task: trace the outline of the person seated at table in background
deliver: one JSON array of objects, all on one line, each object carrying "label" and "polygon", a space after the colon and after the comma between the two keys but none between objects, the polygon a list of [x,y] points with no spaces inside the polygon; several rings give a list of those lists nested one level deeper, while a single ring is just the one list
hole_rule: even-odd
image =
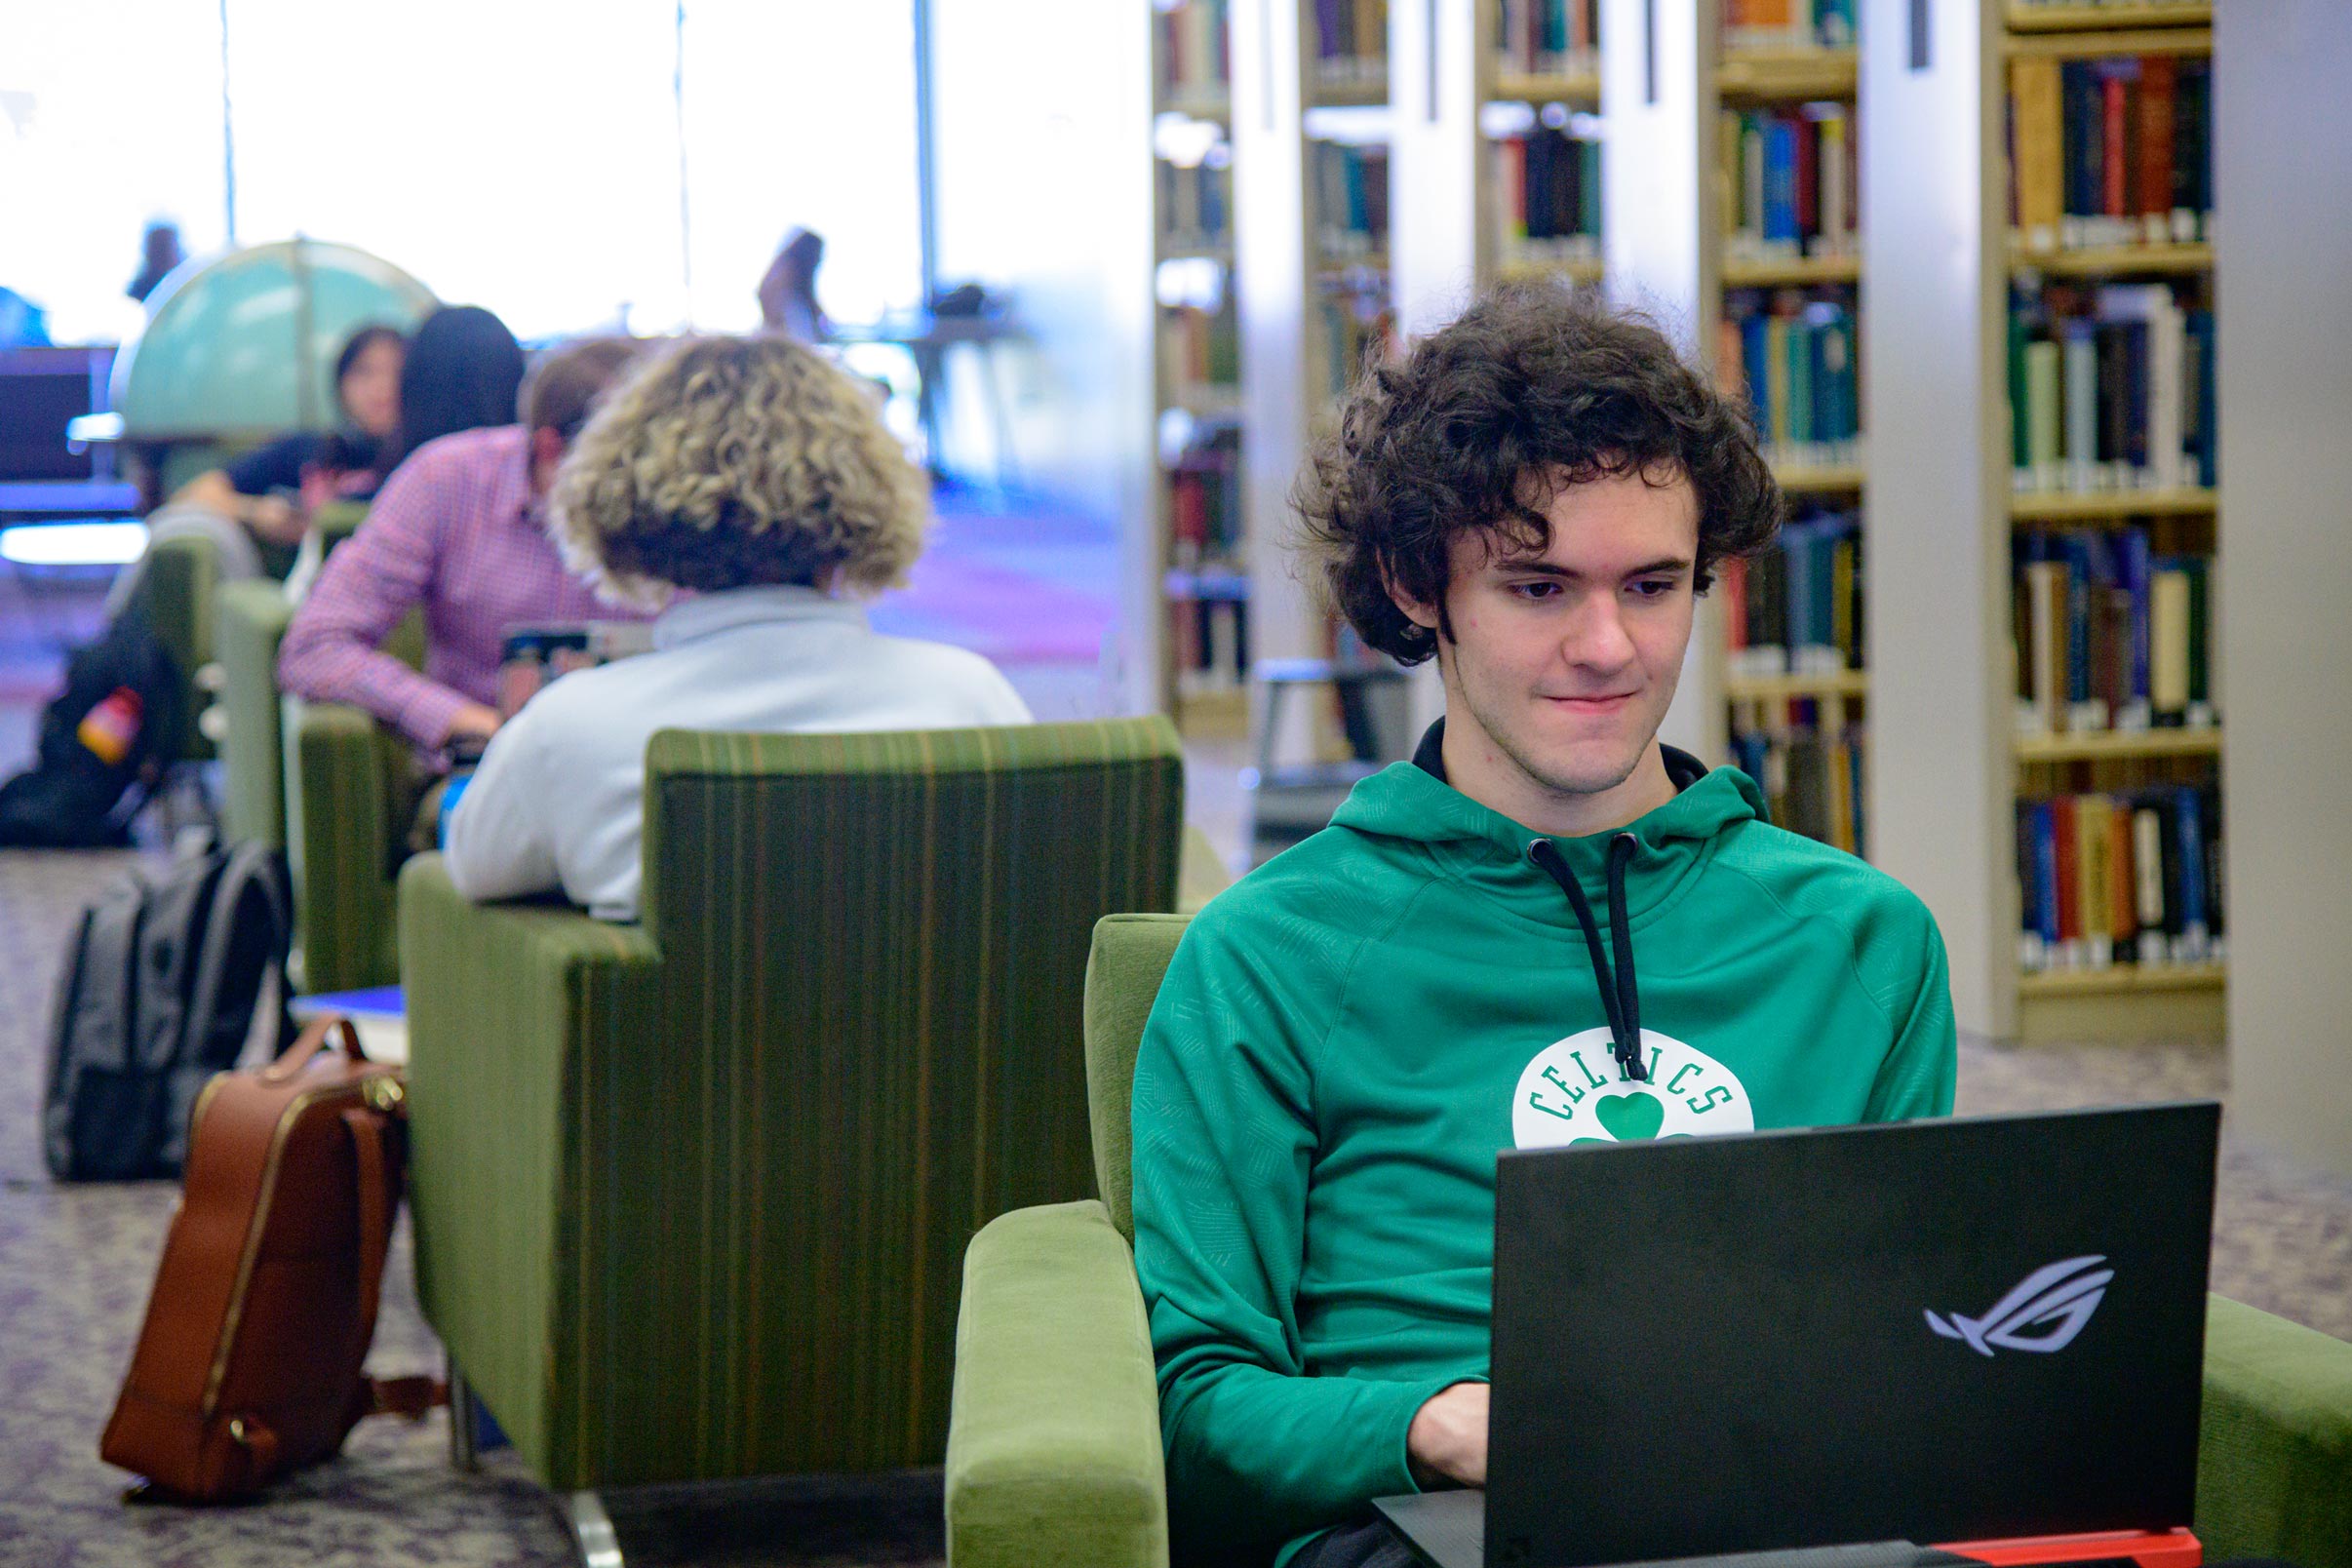
[{"label": "person seated at table in background", "polygon": [[[440,753],[455,736],[489,737],[500,721],[494,705],[505,632],[519,623],[643,617],[600,608],[591,588],[567,568],[542,524],[543,501],[557,466],[596,401],[641,345],[632,339],[597,338],[552,346],[532,365],[505,417],[517,421],[442,436],[414,448],[387,479],[364,523],[327,561],[284,636],[277,669],[282,689],[306,700],[358,705],[397,731],[421,753],[417,784],[422,792],[441,770]],[[421,672],[382,649],[381,644],[410,611],[422,609],[427,655]]]},{"label": "person seated at table in background", "polygon": [[927,486],[883,425],[869,388],[819,352],[781,336],[689,340],[636,368],[589,423],[556,479],[551,528],[574,567],[616,598],[663,609],[652,629],[652,651],[564,676],[533,697],[494,738],[450,818],[446,861],[453,885],[476,901],[560,890],[601,919],[634,920],[639,907],[645,764],[648,739],[658,729],[843,732],[1028,724],[1031,714],[1002,675],[981,655],[952,647],[875,634],[860,600],[902,582],[925,542]]},{"label": "person seated at table in background", "polygon": [[173,505],[194,504],[236,521],[260,539],[287,545],[299,539],[309,511],[328,498],[372,495],[382,475],[381,465],[402,419],[401,390],[408,344],[399,329],[379,324],[360,328],[344,344],[335,363],[334,387],[343,426],[334,432],[299,431],[286,435],[187,482],[173,497]]},{"label": "person seated at table in background", "polygon": [[294,546],[303,536],[310,512],[329,498],[372,493],[389,466],[385,453],[402,418],[401,387],[408,356],[406,340],[398,330],[379,324],[361,328],[346,340],[336,358],[334,384],[342,424],[335,432],[295,431],[191,480],[147,518],[146,554],[116,575],[103,611],[110,622],[127,610],[145,579],[147,564],[156,545],[191,535],[210,539],[215,547],[215,581],[247,581],[285,570],[284,556],[272,569],[265,551]]},{"label": "person seated at table in background", "polygon": [[504,323],[493,313],[477,305],[436,309],[414,332],[400,380],[398,429],[385,453],[384,470],[387,474],[404,457],[445,435],[511,423],[516,415],[518,391],[527,373],[528,356]]}]

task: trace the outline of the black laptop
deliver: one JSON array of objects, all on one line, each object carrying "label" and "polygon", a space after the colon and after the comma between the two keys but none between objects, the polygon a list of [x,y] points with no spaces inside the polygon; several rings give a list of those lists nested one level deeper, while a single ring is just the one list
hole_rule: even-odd
[{"label": "black laptop", "polygon": [[1897,1567],[1954,1558],[1907,1545],[2187,1527],[2192,1511],[2219,1106],[2206,1103],[1507,1152],[1498,1168],[1488,1489],[1380,1500],[1376,1506],[1434,1568],[1568,1568],[1811,1548],[1807,1561]]}]

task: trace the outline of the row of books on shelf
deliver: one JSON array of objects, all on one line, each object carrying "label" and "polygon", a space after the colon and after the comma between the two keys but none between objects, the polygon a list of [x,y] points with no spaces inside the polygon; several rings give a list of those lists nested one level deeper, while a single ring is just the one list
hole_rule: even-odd
[{"label": "row of books on shelf", "polygon": [[1163,307],[1159,314],[1159,361],[1173,388],[1198,389],[1199,396],[1173,395],[1166,401],[1198,408],[1236,394],[1239,376],[1239,330],[1233,294],[1228,292],[1221,306],[1214,310],[1194,306]]},{"label": "row of books on shelf", "polygon": [[1162,160],[1156,162],[1160,219],[1166,250],[1213,250],[1231,244],[1232,179],[1230,161],[1206,162],[1188,167]]},{"label": "row of books on shelf", "polygon": [[1308,176],[1316,221],[1316,240],[1322,255],[1340,260],[1365,258],[1386,250],[1390,223],[1389,149],[1381,143],[1356,144],[1315,140],[1308,143]]},{"label": "row of books on shelf", "polygon": [[1181,573],[1200,573],[1211,563],[1237,557],[1241,549],[1242,516],[1238,429],[1229,426],[1205,431],[1167,465],[1166,477],[1170,537],[1169,565]]},{"label": "row of books on shelf", "polygon": [[1208,93],[1223,90],[1231,80],[1230,34],[1228,25],[1229,0],[1177,0],[1172,6],[1161,0],[1158,20],[1163,78],[1172,89],[1195,93]]},{"label": "row of books on shelf", "polygon": [[1494,213],[1500,229],[1497,254],[1507,259],[1549,262],[1598,260],[1601,226],[1601,143],[1597,138],[1573,137],[1566,129],[1540,124],[1526,135],[1498,138],[1487,145],[1493,168]]},{"label": "row of books on shelf", "polygon": [[1498,13],[1498,64],[1502,73],[1556,76],[1598,69],[1599,0],[1494,0]]},{"label": "row of books on shelf", "polygon": [[2011,61],[2009,106],[2012,221],[2027,251],[2187,242],[2210,238],[2212,204],[2211,61],[2152,54],[2075,60],[2029,57]]},{"label": "row of books on shelf", "polygon": [[1730,49],[1851,48],[1856,42],[1854,0],[1722,0],[1722,40]]},{"label": "row of books on shelf", "polygon": [[2149,968],[2224,960],[2220,792],[2214,786],[2168,785],[2117,794],[2081,794],[2017,802],[2017,858],[2020,896],[2019,964],[2027,972],[2101,969],[2124,963]]},{"label": "row of books on shelf", "polygon": [[1789,109],[1722,110],[1718,122],[1724,174],[1722,226],[1727,253],[1740,260],[1854,255],[1859,253],[1859,162],[1852,105],[1818,101]]},{"label": "row of books on shelf", "polygon": [[2017,636],[2019,727],[2021,733],[2125,731],[2171,727],[2211,727],[2219,710],[2218,557],[2154,554],[2144,529],[2022,534],[2017,541],[2013,613]]},{"label": "row of books on shelf", "polygon": [[1237,689],[1245,685],[1249,662],[1247,581],[1235,566],[1222,564],[1172,581],[1167,599],[1170,656],[1179,695],[1192,696]]},{"label": "row of books on shelf", "polygon": [[1326,292],[1319,304],[1326,393],[1333,399],[1345,394],[1367,364],[1387,357],[1395,344],[1394,313],[1379,292],[1345,289]]},{"label": "row of books on shelf", "polygon": [[1314,0],[1317,80],[1325,85],[1373,86],[1386,80],[1389,0]]},{"label": "row of books on shelf", "polygon": [[1725,317],[1718,329],[1717,373],[1722,387],[1748,398],[1760,438],[1782,461],[1808,467],[1841,466],[1860,461],[1859,331],[1854,311],[1841,298],[1805,298],[1788,292],[1769,295],[1753,291],[1730,291],[1725,295]]},{"label": "row of books on shelf", "polygon": [[1859,725],[1812,724],[1804,711],[1813,705],[1796,703],[1798,723],[1788,725],[1736,725],[1729,741],[1735,764],[1759,784],[1775,824],[1866,859],[1867,830],[1864,791],[1866,735]]},{"label": "row of books on shelf", "polygon": [[1729,672],[1735,676],[1823,675],[1863,667],[1866,661],[1861,520],[1858,511],[1821,511],[1784,525],[1775,544],[1755,556],[1726,561],[1718,569]]},{"label": "row of books on shelf", "polygon": [[2171,284],[2153,283],[2085,290],[2053,283],[2036,292],[2013,291],[2008,358],[2012,410],[2012,463],[2015,488],[2021,491],[2098,491],[2216,486],[2218,477],[2215,312],[2201,304],[2183,304]]}]

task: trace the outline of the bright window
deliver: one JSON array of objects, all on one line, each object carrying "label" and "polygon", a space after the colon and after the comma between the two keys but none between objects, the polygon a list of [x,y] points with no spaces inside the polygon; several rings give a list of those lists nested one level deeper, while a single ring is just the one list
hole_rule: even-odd
[{"label": "bright window", "polygon": [[[623,326],[637,332],[749,328],[759,319],[754,288],[786,230],[814,227],[829,242],[819,297],[834,318],[856,322],[919,297],[920,260],[911,0],[225,0],[237,238],[247,245],[302,234],[367,249],[407,269],[447,301],[488,305],[525,338]],[[46,308],[59,340],[118,338],[140,319],[121,291],[137,267],[140,229],[151,216],[176,218],[191,255],[216,250],[226,239],[219,0],[0,1],[0,281]]]}]

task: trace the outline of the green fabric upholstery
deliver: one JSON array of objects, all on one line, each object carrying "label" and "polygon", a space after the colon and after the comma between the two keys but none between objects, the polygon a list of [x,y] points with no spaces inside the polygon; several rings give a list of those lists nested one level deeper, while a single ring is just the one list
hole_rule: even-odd
[{"label": "green fabric upholstery", "polygon": [[212,759],[215,747],[199,728],[199,719],[211,696],[199,683],[199,673],[214,660],[214,631],[211,611],[218,571],[218,551],[212,541],[198,536],[180,536],[160,541],[149,551],[142,576],[127,613],[140,617],[174,659],[182,686],[182,721],[178,734],[170,738],[163,755],[181,761],[202,761]]},{"label": "green fabric upholstery", "polygon": [[1113,1225],[1131,1247],[1134,1234],[1131,1206],[1131,1088],[1141,1036],[1165,971],[1189,921],[1187,916],[1122,915],[1108,917],[1097,925],[1087,966],[1085,994],[1085,1043],[1090,1123],[1097,1191]]},{"label": "green fabric upholstery", "polygon": [[[965,1260],[946,1492],[951,1559],[960,1568],[1093,1568],[1108,1564],[1164,1565],[1168,1559],[1162,1460],[1151,1342],[1128,1245],[1098,1201],[1024,1209],[995,1220],[974,1238]],[[1033,1375],[1040,1364],[1054,1367],[1050,1379]]]},{"label": "green fabric upholstery", "polygon": [[[398,974],[392,871],[404,850],[411,760],[407,746],[355,708],[308,705],[281,696],[275,680],[279,647],[294,609],[275,580],[220,584],[214,595],[213,631],[221,677],[219,749],[225,774],[225,826],[230,838],[285,846],[295,886],[296,981],[305,992],[332,992],[391,984]],[[312,524],[330,551],[366,519],[365,503],[336,502],[321,508]],[[421,615],[412,614],[387,638],[384,647],[414,667],[422,665],[424,641]]]},{"label": "green fabric upholstery", "polygon": [[215,597],[215,641],[222,677],[218,702],[225,721],[216,746],[225,776],[224,826],[230,840],[284,846],[287,841],[281,711],[275,677],[279,647],[294,608],[278,584],[264,580],[221,584]]},{"label": "green fabric upholstery", "polygon": [[392,984],[399,976],[394,877],[410,823],[405,807],[412,758],[406,743],[360,709],[336,704],[308,705],[289,697],[284,703],[288,754],[287,843],[294,889],[300,987],[307,993],[329,993]]},{"label": "green fabric upholstery", "polygon": [[[1187,919],[1120,914],[1099,921],[1086,972],[1085,1030],[1097,1186],[1101,1203],[1008,1214],[976,1238],[967,1269],[947,1476],[949,1559],[960,1568],[1083,1561],[1126,1568],[1165,1568],[1164,1489],[1155,1493],[1151,1528],[1137,1528],[1131,1490],[1141,1471],[1071,1460],[1072,1445],[1086,1440],[1115,1455],[1146,1433],[1157,1452],[1156,1401],[1136,1411],[1130,1391],[1156,1391],[1149,1336],[1127,1337],[1144,1311],[1132,1270],[1129,1094],[1142,1031]],[[2195,1523],[2209,1558],[2278,1556],[2302,1568],[2352,1568],[2352,1346],[2218,1296],[2210,1299]]]},{"label": "green fabric upholstery", "polygon": [[2209,1560],[2254,1555],[2282,1558],[2302,1568],[2352,1568],[2352,1345],[2216,1295],[2209,1306],[2196,1522]]},{"label": "green fabric upholstery", "polygon": [[1173,727],[1158,718],[980,730],[842,736],[657,734],[648,749],[643,925],[617,928],[544,906],[467,906],[433,856],[412,863],[401,882],[402,979],[408,994],[419,1293],[428,1316],[538,1476],[561,1489],[937,1464],[945,1449],[960,1261],[974,1232],[1006,1209],[1083,1198],[1091,1185],[1081,1039],[1083,958],[1094,922],[1109,910],[1171,906],[1176,888],[1183,769]]}]

